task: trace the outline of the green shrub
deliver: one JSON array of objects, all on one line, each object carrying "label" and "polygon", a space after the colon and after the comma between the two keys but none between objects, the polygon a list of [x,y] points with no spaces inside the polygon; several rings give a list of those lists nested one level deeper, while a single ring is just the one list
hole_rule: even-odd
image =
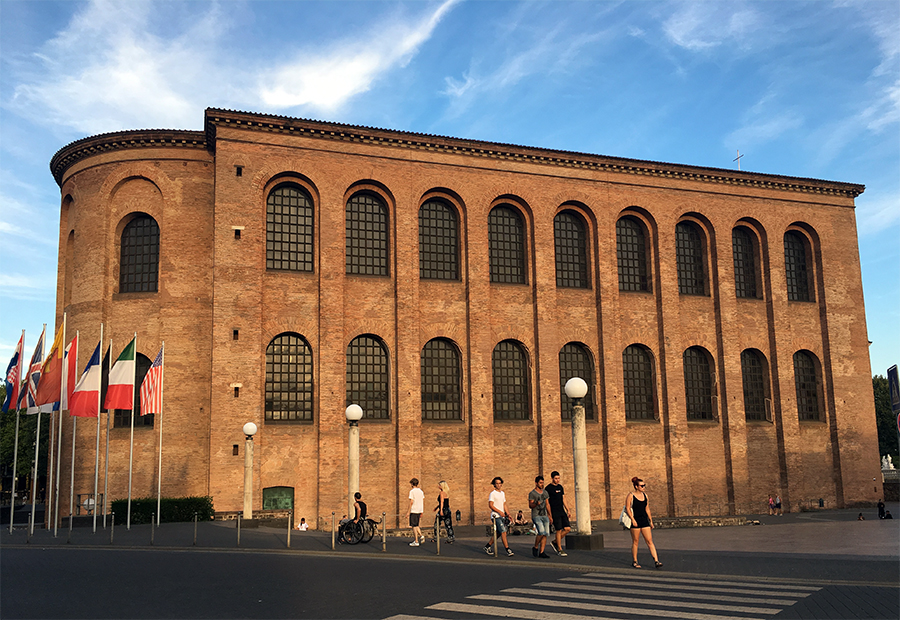
[{"label": "green shrub", "polygon": [[[196,512],[200,521],[210,521],[214,515],[212,496],[199,496],[197,497],[171,498],[161,498],[160,503],[161,522],[183,522],[192,521]],[[153,497],[133,499],[131,503],[131,524],[137,524],[150,523],[152,516],[157,511],[157,498]],[[127,510],[127,499],[119,499],[112,502],[112,510],[117,516],[117,522],[121,523],[125,521]]]}]

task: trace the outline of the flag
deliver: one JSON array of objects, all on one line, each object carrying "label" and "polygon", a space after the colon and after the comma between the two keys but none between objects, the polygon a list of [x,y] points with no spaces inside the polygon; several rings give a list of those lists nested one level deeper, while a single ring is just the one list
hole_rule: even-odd
[{"label": "flag", "polygon": [[63,378],[61,410],[67,410],[77,381],[78,333],[66,348],[65,353]]},{"label": "flag", "polygon": [[104,409],[112,409],[133,410],[134,406],[135,345],[134,337],[119,356],[110,372],[108,388],[104,405]]},{"label": "flag", "polygon": [[[60,401],[64,349],[63,334],[64,326],[60,325],[49,354],[42,366],[40,378],[35,397],[35,405],[49,405]],[[50,410],[44,407],[44,411]]]},{"label": "flag", "polygon": [[162,401],[162,390],[163,368],[162,364],[163,354],[162,346],[159,352],[148,371],[140,387],[141,415],[157,413],[161,413]]},{"label": "flag", "polygon": [[2,407],[3,412],[8,412],[11,406],[17,406],[20,384],[20,378],[23,370],[24,360],[24,331],[23,331],[7,370],[5,377],[6,391],[6,397]]},{"label": "flag", "polygon": [[99,342],[69,400],[69,411],[71,416],[86,417],[98,417],[99,397],[101,386],[102,370],[100,364],[100,344]]},{"label": "flag", "polygon": [[28,415],[38,413],[39,409],[35,402],[35,398],[40,377],[44,346],[45,327],[37,343],[26,375],[23,379],[24,384],[20,390],[18,408],[22,408],[23,404],[27,408],[26,412]]}]

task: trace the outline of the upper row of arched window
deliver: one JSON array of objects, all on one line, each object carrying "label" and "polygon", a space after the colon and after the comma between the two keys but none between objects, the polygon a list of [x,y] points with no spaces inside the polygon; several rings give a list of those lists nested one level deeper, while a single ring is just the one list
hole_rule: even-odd
[{"label": "upper row of arched window", "polygon": [[[294,184],[281,184],[267,195],[266,266],[269,270],[314,271],[314,217],[312,201],[306,191]],[[359,192],[347,201],[345,218],[346,274],[389,276],[389,220],[386,205],[375,193]],[[421,279],[460,280],[460,234],[458,213],[446,202],[433,198],[419,208],[419,267]],[[490,282],[527,284],[525,221],[520,212],[511,204],[495,206],[488,215]],[[151,216],[140,213],[124,227],[121,240],[120,293],[157,291],[160,228]],[[564,209],[554,217],[556,283],[558,287],[590,288],[587,224],[578,212]],[[652,291],[653,286],[650,236],[645,222],[633,215],[623,215],[616,223],[618,278],[620,291]],[[686,220],[676,224],[675,247],[679,293],[687,295],[708,295],[710,291],[705,230],[695,222]],[[732,230],[735,293],[740,298],[762,298],[761,255],[759,238],[749,226],[739,225]],[[812,299],[809,274],[812,254],[809,238],[793,228],[784,234],[785,284],[790,301],[808,301]]]}]

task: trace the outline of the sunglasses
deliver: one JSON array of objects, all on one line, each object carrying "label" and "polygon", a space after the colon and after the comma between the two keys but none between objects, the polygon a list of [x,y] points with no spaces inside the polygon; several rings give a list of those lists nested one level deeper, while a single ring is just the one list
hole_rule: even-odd
[{"label": "sunglasses", "polygon": [[644,484],[641,484],[637,485],[641,488],[643,488],[647,486]]}]

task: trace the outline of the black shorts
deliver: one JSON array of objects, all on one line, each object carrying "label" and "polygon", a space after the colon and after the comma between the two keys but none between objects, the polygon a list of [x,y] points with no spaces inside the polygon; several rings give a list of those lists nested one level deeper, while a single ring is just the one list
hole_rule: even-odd
[{"label": "black shorts", "polygon": [[567,514],[563,509],[557,512],[553,512],[553,523],[554,529],[558,531],[564,529],[570,527],[570,522]]},{"label": "black shorts", "polygon": [[410,527],[418,527],[420,522],[421,513],[410,513],[409,519],[409,523]]}]

